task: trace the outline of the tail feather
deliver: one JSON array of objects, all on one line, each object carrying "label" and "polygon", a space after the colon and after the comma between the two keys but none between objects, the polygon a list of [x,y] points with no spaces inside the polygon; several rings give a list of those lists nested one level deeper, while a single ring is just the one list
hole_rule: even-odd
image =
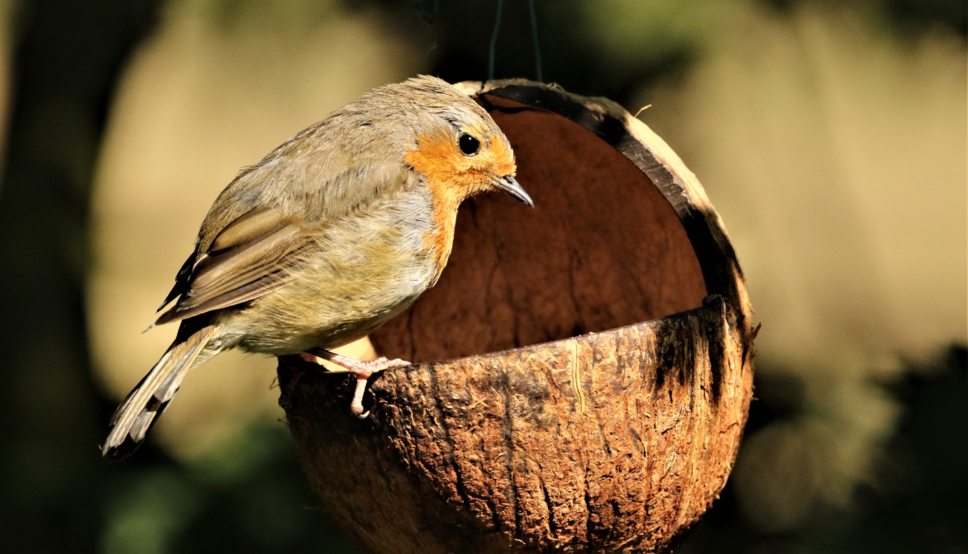
[{"label": "tail feather", "polygon": [[[216,327],[211,325],[199,329],[183,340],[177,340],[121,404],[111,419],[112,429],[102,449],[102,456],[124,457],[132,452],[144,438],[149,428],[171,400],[177,391],[184,377],[214,335]],[[134,448],[121,448],[130,436]]]}]

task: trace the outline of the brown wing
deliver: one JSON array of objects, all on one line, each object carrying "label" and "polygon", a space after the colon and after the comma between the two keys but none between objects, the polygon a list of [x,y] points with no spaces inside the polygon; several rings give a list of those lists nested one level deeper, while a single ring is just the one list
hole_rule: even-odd
[{"label": "brown wing", "polygon": [[285,219],[279,211],[271,209],[255,209],[238,218],[221,231],[212,243],[208,252],[193,255],[196,259],[188,272],[188,261],[180,273],[172,294],[181,294],[177,304],[158,318],[155,324],[163,324],[253,300],[285,284],[295,254],[312,242],[312,238],[299,226]]}]

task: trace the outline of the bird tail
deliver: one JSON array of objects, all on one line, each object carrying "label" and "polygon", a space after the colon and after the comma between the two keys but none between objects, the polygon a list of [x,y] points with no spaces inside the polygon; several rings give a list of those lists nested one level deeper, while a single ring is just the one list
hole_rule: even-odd
[{"label": "bird tail", "polygon": [[[147,432],[157,417],[161,414],[178,390],[184,377],[215,334],[215,325],[209,325],[193,331],[183,324],[173,344],[118,408],[111,419],[112,429],[102,449],[102,456],[121,459],[133,453],[144,439]],[[210,352],[205,359],[216,352]]]}]

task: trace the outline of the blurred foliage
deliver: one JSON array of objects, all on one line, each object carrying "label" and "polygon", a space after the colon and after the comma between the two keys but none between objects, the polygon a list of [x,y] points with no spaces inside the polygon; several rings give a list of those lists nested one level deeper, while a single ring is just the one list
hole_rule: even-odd
[{"label": "blurred foliage", "polygon": [[319,499],[309,490],[305,477],[299,469],[291,439],[282,425],[260,425],[252,426],[243,437],[219,452],[193,465],[183,466],[162,455],[113,481],[107,519],[100,538],[100,550],[107,553],[200,552],[325,552],[354,554],[361,551],[346,534],[323,514]]},{"label": "blurred foliage", "polygon": [[[244,31],[250,30],[248,18],[254,13],[259,13],[259,25],[276,30],[281,33],[312,29],[313,24],[325,19],[344,7],[345,3],[338,0],[285,0],[285,8],[281,9],[259,0],[184,0],[180,3],[191,5],[195,9],[209,12],[211,17],[206,19],[216,22],[223,31],[237,30]],[[169,1],[169,4],[174,4],[181,0]]]},{"label": "blurred foliage", "polygon": [[0,350],[3,354],[3,371],[0,375],[0,417],[5,423],[0,433],[3,446],[1,495],[4,512],[0,518],[5,550],[12,552],[72,552],[93,550],[103,523],[107,488],[114,477],[95,452],[111,409],[100,397],[91,377],[85,327],[83,289],[87,258],[86,238],[91,174],[115,83],[129,52],[153,25],[158,2],[116,0],[93,3],[49,1],[23,2],[17,12],[13,61],[13,99],[0,197],[0,287],[4,292],[0,318]]},{"label": "blurred foliage", "polygon": [[810,2],[837,5],[852,4],[856,6],[873,7],[883,6],[883,13],[899,31],[906,32],[922,32],[939,27],[948,27],[964,37],[968,32],[968,3],[958,0],[883,0],[879,1],[869,0],[848,0],[847,2],[831,0],[763,0],[764,3],[786,11],[797,5]]},{"label": "blurred foliage", "polygon": [[[736,495],[735,483],[731,480],[720,499],[695,528],[689,531],[674,550],[676,554],[754,552],[758,554],[817,553],[843,554],[886,553],[960,553],[968,551],[968,509],[964,500],[968,494],[968,443],[964,440],[968,435],[968,351],[964,345],[955,345],[931,364],[910,363],[904,380],[882,386],[901,400],[905,410],[896,432],[878,462],[877,484],[862,485],[849,507],[837,508],[829,506],[814,511],[807,525],[793,531],[766,533],[744,516]],[[795,399],[776,397],[752,403],[746,436],[797,412]],[[757,388],[784,388],[784,384],[764,380],[758,376]]]},{"label": "blurred foliage", "polygon": [[[83,287],[86,269],[91,174],[120,69],[157,21],[161,0],[103,0],[80,3],[67,0],[24,0],[19,4],[15,28],[13,98],[0,198],[0,288],[5,292],[0,317],[2,456],[2,529],[5,549],[12,552],[296,552],[358,552],[356,545],[323,514],[296,462],[294,447],[283,425],[257,426],[212,457],[192,465],[181,464],[149,444],[124,464],[106,464],[97,451],[114,405],[92,381],[88,352]],[[730,485],[709,515],[684,538],[677,552],[964,552],[968,547],[966,531],[968,387],[963,345],[931,371],[920,371],[888,389],[903,402],[905,413],[883,461],[879,486],[865,486],[848,511],[834,508],[819,512],[805,529],[781,534],[765,534],[744,519]],[[574,92],[607,96],[626,103],[644,83],[687,69],[730,3],[723,1],[674,0],[669,2],[538,0],[538,25],[546,77]],[[352,8],[385,10],[428,53],[435,74],[451,81],[484,78],[495,7],[494,1],[369,0],[344,4]],[[497,78],[535,75],[526,2],[507,2],[497,52]],[[886,0],[886,11],[900,30],[949,27],[966,36],[966,3],[946,0]],[[798,411],[802,396],[785,382],[759,380],[758,387],[770,401],[754,402],[747,434]],[[293,18],[324,17],[335,2],[291,1]],[[207,4],[228,21],[247,0],[219,0]],[[769,3],[784,9],[795,2],[775,0]]]},{"label": "blurred foliage", "polygon": [[439,0],[409,0],[414,3],[414,8],[424,22],[432,24],[433,23],[433,19],[437,14],[439,10]]},{"label": "blurred foliage", "polygon": [[904,27],[921,30],[942,25],[950,27],[964,37],[968,32],[968,3],[958,0],[887,0],[886,5],[895,22]]}]

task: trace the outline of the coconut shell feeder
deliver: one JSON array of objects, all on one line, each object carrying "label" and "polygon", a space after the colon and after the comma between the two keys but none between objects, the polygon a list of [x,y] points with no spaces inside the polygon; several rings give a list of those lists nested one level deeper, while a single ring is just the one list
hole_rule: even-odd
[{"label": "coconut shell feeder", "polygon": [[477,198],[461,208],[451,260],[439,283],[407,311],[369,337],[379,355],[408,359],[415,364],[372,377],[365,401],[371,416],[360,421],[348,410],[355,380],[288,357],[280,359],[281,402],[311,484],[331,514],[368,550],[376,553],[657,552],[702,515],[722,491],[736,456],[752,393],[752,344],[751,309],[742,275],[722,223],[695,177],[668,146],[646,126],[610,100],[577,96],[544,84],[515,80],[457,85],[486,108],[511,141],[518,160],[518,179],[536,202],[533,211],[500,194]]}]

